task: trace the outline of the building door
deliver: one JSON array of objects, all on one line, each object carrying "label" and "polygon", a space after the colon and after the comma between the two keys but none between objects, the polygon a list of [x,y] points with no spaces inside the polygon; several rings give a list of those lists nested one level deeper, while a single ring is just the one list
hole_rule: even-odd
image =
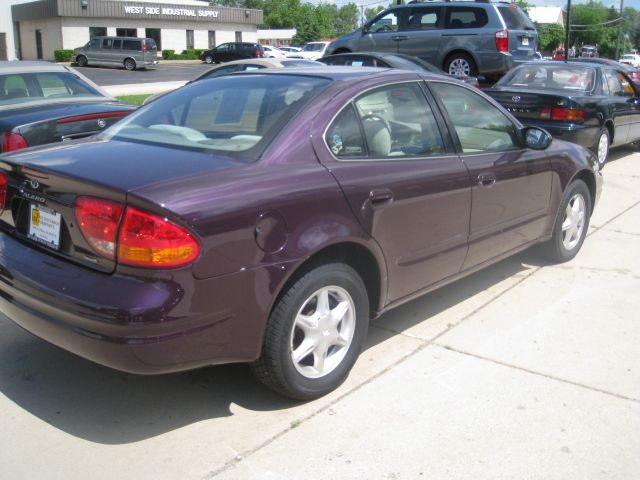
[{"label": "building door", "polygon": [[41,31],[36,29],[35,33],[36,41],[37,59],[41,60],[43,59],[42,38]]},{"label": "building door", "polygon": [[186,30],[186,47],[189,51],[189,49],[194,49],[194,31],[192,30]]},{"label": "building door", "polygon": [[236,31],[235,34],[235,41],[238,42],[242,42],[242,32],[240,31]]},{"label": "building door", "polygon": [[6,37],[6,33],[2,32],[4,33],[0,33],[0,60],[8,60],[7,48]]},{"label": "building door", "polygon": [[146,29],[145,30],[145,36],[154,40],[156,44],[157,48],[158,51],[162,50],[161,41],[161,30],[158,28],[148,28]]},{"label": "building door", "polygon": [[216,45],[216,32],[214,31],[208,31],[208,48],[210,49],[215,47]]}]

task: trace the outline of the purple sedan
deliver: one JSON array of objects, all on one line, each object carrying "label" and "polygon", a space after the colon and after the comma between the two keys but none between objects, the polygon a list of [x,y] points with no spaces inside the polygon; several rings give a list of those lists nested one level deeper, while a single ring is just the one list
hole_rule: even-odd
[{"label": "purple sedan", "polygon": [[550,258],[563,262],[575,256],[583,243],[602,182],[595,156],[585,148],[553,139],[540,128],[524,127],[483,92],[442,76],[380,69],[327,68],[290,71],[285,69],[236,74],[193,83],[142,108],[96,137],[11,153],[0,158],[0,311],[30,332],[76,354],[119,370],[144,374],[176,371],[229,362],[248,362],[256,376],[269,387],[294,399],[312,399],[333,390],[345,379],[360,353],[370,320],[385,311],[533,245],[542,244]]}]

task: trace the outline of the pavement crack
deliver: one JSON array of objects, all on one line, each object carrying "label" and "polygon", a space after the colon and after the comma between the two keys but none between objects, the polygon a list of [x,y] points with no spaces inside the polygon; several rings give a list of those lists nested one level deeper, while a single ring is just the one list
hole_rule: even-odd
[{"label": "pavement crack", "polygon": [[623,400],[629,401],[640,404],[640,399],[627,396],[596,387],[541,372],[488,357],[458,349],[448,345],[435,342],[431,342],[436,346],[467,356],[509,368],[514,369],[534,375],[546,378],[552,380],[586,389],[610,396]]},{"label": "pavement crack", "polygon": [[640,201],[638,201],[633,204],[616,215],[612,217],[601,225],[599,226],[595,226],[591,225],[592,230],[587,233],[587,238],[588,237],[603,229],[617,219],[639,205],[640,205]]}]

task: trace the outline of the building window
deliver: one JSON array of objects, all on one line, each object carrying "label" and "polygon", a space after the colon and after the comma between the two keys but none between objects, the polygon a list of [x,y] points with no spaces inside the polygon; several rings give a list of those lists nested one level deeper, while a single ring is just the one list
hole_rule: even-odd
[{"label": "building window", "polygon": [[235,41],[238,42],[242,42],[242,32],[238,31],[236,31],[235,34]]},{"label": "building window", "polygon": [[216,32],[214,31],[208,31],[208,48],[214,48],[216,45]]},{"label": "building window", "polygon": [[137,37],[137,29],[133,28],[134,29],[128,28],[117,28],[116,31],[116,36],[127,37]]},{"label": "building window", "polygon": [[105,27],[89,27],[89,38],[91,39],[95,37],[102,36],[107,36],[107,28]]},{"label": "building window", "polygon": [[192,30],[186,30],[186,48],[189,49],[194,49],[194,31]]},{"label": "building window", "polygon": [[36,47],[37,53],[37,59],[43,59],[42,37],[41,31],[42,30],[35,30]]},{"label": "building window", "polygon": [[158,28],[148,28],[146,29],[145,30],[145,37],[153,39],[155,41],[157,48],[158,51],[162,50],[161,41],[161,30]]}]

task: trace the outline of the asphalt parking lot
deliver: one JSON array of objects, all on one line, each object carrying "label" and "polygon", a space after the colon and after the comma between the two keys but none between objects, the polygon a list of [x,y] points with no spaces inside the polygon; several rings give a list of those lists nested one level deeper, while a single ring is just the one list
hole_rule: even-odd
[{"label": "asphalt parking lot", "polygon": [[79,67],[72,63],[71,67],[79,72],[100,86],[112,85],[144,84],[148,83],[188,81],[194,78],[204,71],[211,68],[211,65],[207,65],[199,61],[181,61],[179,62],[160,63],[159,65],[145,69],[130,71],[119,68],[93,67],[94,66]]},{"label": "asphalt parking lot", "polygon": [[367,346],[346,383],[327,397],[305,404],[286,401],[257,384],[243,365],[223,366],[185,373],[151,377],[132,376],[100,367],[41,341],[0,316],[0,461],[3,478],[18,479],[356,479],[634,479],[640,470],[640,375],[638,295],[640,288],[640,153],[631,147],[612,151],[612,161],[606,166],[604,190],[582,250],[573,261],[560,265],[547,265],[531,250],[392,311],[371,324]]}]

